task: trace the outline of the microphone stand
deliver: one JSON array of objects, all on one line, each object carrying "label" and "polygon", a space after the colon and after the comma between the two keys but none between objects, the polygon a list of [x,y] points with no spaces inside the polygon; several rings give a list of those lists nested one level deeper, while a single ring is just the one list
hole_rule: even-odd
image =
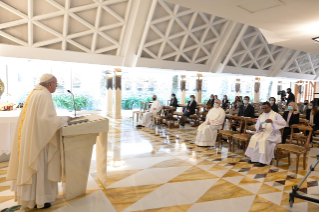
[{"label": "microphone stand", "polygon": [[74,104],[74,115],[76,118],[76,110],[75,103],[74,94],[69,90],[66,91],[68,92],[72,95]]}]

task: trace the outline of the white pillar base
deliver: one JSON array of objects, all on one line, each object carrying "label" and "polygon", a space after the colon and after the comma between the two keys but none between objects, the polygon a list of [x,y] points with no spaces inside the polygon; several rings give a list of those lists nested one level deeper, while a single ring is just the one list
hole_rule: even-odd
[{"label": "white pillar base", "polygon": [[181,92],[181,99],[180,104],[185,104],[186,96],[186,91],[185,90]]},{"label": "white pillar base", "polygon": [[254,92],[254,103],[259,103],[260,101],[259,102],[260,93],[258,92],[259,93]]},{"label": "white pillar base", "polygon": [[112,89],[108,89],[107,92],[107,101],[106,105],[107,105],[106,115],[109,116],[113,116],[113,91]]}]

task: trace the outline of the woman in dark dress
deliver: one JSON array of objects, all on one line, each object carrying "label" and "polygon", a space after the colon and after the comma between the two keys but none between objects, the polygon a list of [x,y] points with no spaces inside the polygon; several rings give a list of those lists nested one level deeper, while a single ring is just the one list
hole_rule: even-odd
[{"label": "woman in dark dress", "polygon": [[[318,107],[313,106],[313,101],[311,101],[309,105],[307,110],[306,111],[306,118],[309,122],[309,127],[310,125],[313,129],[313,135],[315,131],[319,130],[319,113]],[[310,139],[310,145],[308,146],[312,147],[312,139],[313,141],[312,135]],[[307,132],[307,136],[309,134],[308,130]]]},{"label": "woman in dark dress", "polygon": [[[290,126],[294,124],[299,124],[299,110],[298,105],[294,102],[290,102],[288,108],[288,110],[284,112],[283,117],[287,123],[287,124],[283,131],[282,139],[282,143],[285,144],[286,142],[286,138],[291,134],[291,130]],[[298,129],[294,129],[295,134],[296,133],[300,131]]]},{"label": "woman in dark dress", "polygon": [[278,105],[276,103],[276,99],[274,97],[270,97],[269,100],[269,102],[271,106],[271,108],[274,112],[278,113]]}]

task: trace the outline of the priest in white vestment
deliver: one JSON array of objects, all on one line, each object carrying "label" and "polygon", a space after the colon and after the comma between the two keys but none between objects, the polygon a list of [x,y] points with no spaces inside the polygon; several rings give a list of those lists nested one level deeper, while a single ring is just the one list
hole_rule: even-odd
[{"label": "priest in white vestment", "polygon": [[198,128],[198,130],[195,143],[199,146],[214,146],[216,141],[217,135],[217,130],[222,128],[222,125],[225,119],[225,112],[221,107],[221,101],[217,99],[216,99],[214,103],[213,108],[211,108],[206,116],[206,121],[201,124]]},{"label": "priest in white vestment", "polygon": [[256,130],[256,134],[251,137],[248,147],[245,153],[245,155],[251,158],[249,163],[257,163],[256,166],[262,167],[270,164],[271,161],[274,157],[274,151],[276,144],[281,143],[281,134],[280,130],[286,126],[286,122],[281,115],[273,111],[269,103],[265,102],[262,106],[264,113],[261,114],[258,119],[255,126]]},{"label": "priest in white vestment", "polygon": [[22,205],[20,211],[24,211],[25,208],[47,208],[51,206],[50,203],[55,201],[58,194],[58,182],[61,181],[61,165],[59,141],[60,137],[58,129],[66,124],[72,119],[68,117],[58,117],[54,106],[51,93],[54,93],[58,84],[56,78],[50,74],[45,74],[41,77],[40,82],[29,95],[25,102],[24,107],[19,117],[15,132],[9,164],[7,175],[7,180],[11,180],[11,190],[15,192],[15,199],[18,205]]},{"label": "priest in white vestment", "polygon": [[163,107],[162,103],[158,100],[156,95],[153,95],[153,102],[151,107],[150,110],[143,114],[143,117],[140,125],[137,125],[137,127],[150,127],[151,123],[151,119],[153,115],[159,112]]}]

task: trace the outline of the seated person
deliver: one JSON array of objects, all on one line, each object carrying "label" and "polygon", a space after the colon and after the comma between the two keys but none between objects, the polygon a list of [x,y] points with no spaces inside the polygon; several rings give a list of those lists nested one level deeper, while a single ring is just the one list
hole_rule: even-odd
[{"label": "seated person", "polygon": [[184,113],[182,117],[180,122],[181,126],[184,126],[187,118],[191,115],[195,114],[195,111],[197,106],[197,102],[195,100],[195,96],[193,95],[190,96],[191,100],[191,101],[188,102],[187,106],[184,111]]},{"label": "seated person", "polygon": [[224,95],[222,102],[222,108],[225,110],[230,102],[229,101],[227,95]]},{"label": "seated person", "polygon": [[[290,102],[288,106],[288,111],[285,111],[283,115],[284,120],[286,121],[286,126],[283,131],[282,140],[282,144],[285,144],[286,142],[286,138],[291,134],[291,130],[290,126],[294,124],[299,124],[299,113],[297,104],[294,102]],[[299,131],[298,129],[294,129],[294,131],[295,133]]]},{"label": "seated person", "polygon": [[[308,107],[307,105],[307,109],[308,108],[306,112],[306,119],[309,120],[309,127],[310,125],[313,129],[313,133],[318,130],[319,130],[319,113],[318,107],[314,106],[313,105],[313,101],[311,101]],[[310,141],[310,145],[308,146],[312,147],[312,141],[313,139],[311,135]],[[308,130],[307,132],[307,136],[309,134]]]},{"label": "seated person", "polygon": [[201,124],[198,128],[198,130],[195,143],[199,146],[214,146],[217,136],[217,130],[221,128],[223,123],[225,119],[225,111],[221,108],[221,104],[220,100],[215,100],[214,107],[210,109],[206,117],[206,121]]},{"label": "seated person", "polygon": [[151,119],[155,110],[158,113],[163,107],[162,103],[158,100],[156,95],[153,95],[153,102],[151,107],[150,110],[144,113],[143,116],[141,123],[142,124],[135,126],[138,127],[149,127],[151,124]]},{"label": "seated person", "polygon": [[175,107],[175,108],[178,107],[178,101],[175,94],[173,94],[175,93],[171,94],[171,97],[170,106]]},{"label": "seated person", "polygon": [[207,111],[211,109],[209,108],[212,108],[214,104],[215,98],[214,100],[214,95],[212,94],[211,93],[210,98],[206,104],[206,109]]},{"label": "seated person", "polygon": [[269,102],[271,106],[271,108],[274,112],[278,113],[278,105],[276,103],[276,99],[274,97],[270,97],[269,100]]},{"label": "seated person", "polygon": [[[250,98],[247,96],[245,96],[243,102],[244,104],[239,107],[238,116],[249,117],[254,118],[255,109],[254,108],[250,103],[249,105]],[[235,131],[236,131],[236,127],[232,127],[232,130]]]},{"label": "seated person", "polygon": [[300,114],[305,114],[308,108],[308,100],[304,100],[304,104],[302,105],[300,105],[299,110]]},{"label": "seated person", "polygon": [[239,108],[242,104],[241,100],[240,99],[238,95],[237,97],[236,95],[235,100],[232,104],[234,105],[234,109],[239,109]]},{"label": "seated person", "polygon": [[276,144],[281,143],[281,135],[280,130],[286,126],[286,122],[281,115],[271,110],[271,105],[267,102],[262,103],[262,110],[264,111],[259,117],[257,121],[255,126],[256,130],[256,134],[251,137],[249,144],[245,153],[245,155],[251,158],[247,163],[257,163],[257,166],[262,167],[270,164],[271,161],[274,156],[274,151]]}]

